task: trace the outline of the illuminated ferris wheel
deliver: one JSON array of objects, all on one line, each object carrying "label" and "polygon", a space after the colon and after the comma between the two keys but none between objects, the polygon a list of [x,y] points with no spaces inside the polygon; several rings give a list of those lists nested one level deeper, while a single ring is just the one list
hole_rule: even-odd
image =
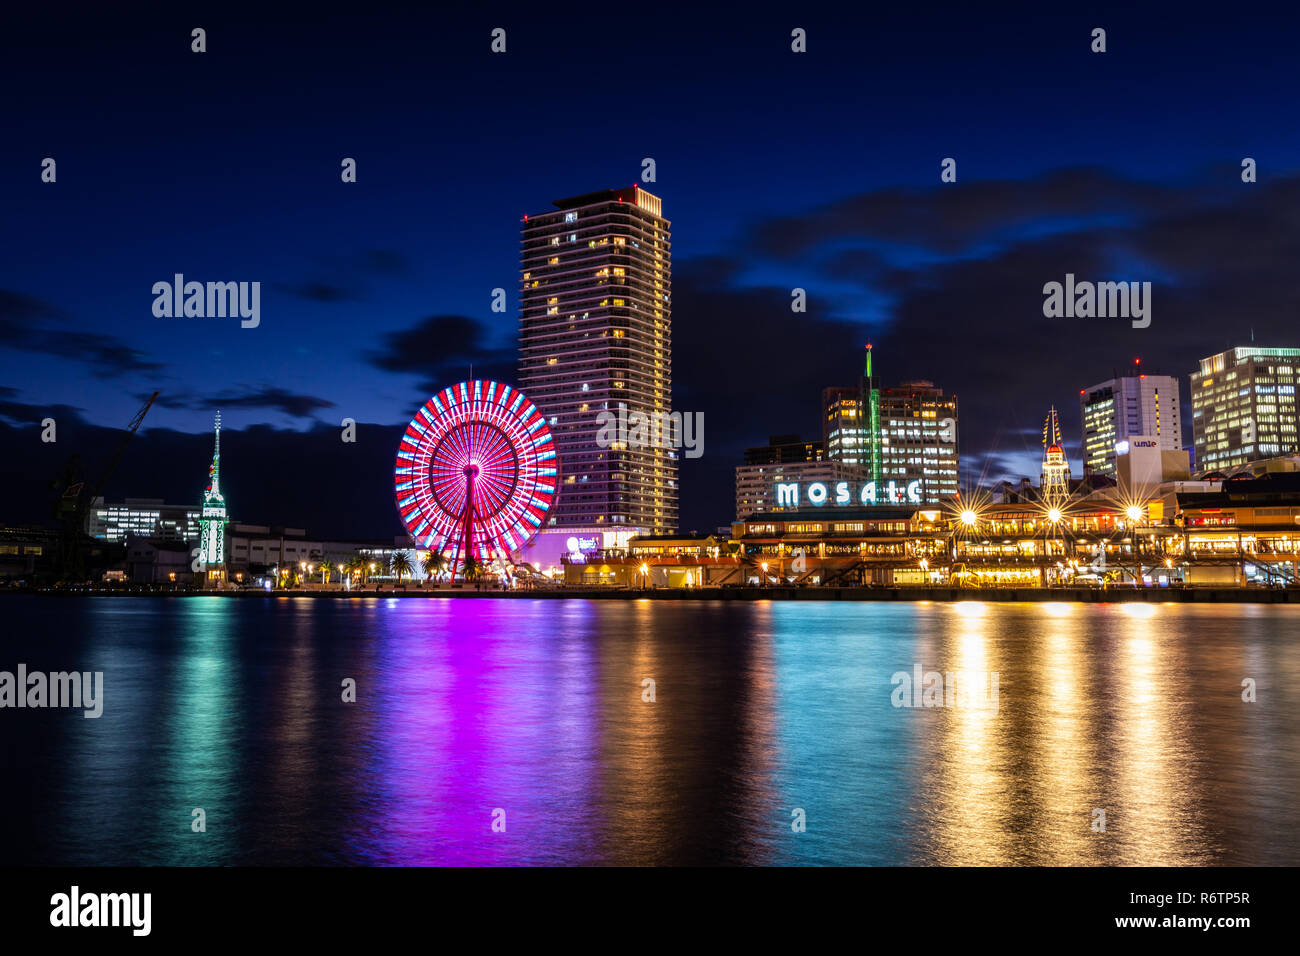
[{"label": "illuminated ferris wheel", "polygon": [[468,555],[484,566],[522,548],[541,527],[556,495],[556,456],[552,436],[541,414],[522,392],[493,381],[474,380],[448,387],[429,399],[409,424],[398,448],[395,470],[396,503],[405,526],[420,546],[451,556],[452,576]]}]

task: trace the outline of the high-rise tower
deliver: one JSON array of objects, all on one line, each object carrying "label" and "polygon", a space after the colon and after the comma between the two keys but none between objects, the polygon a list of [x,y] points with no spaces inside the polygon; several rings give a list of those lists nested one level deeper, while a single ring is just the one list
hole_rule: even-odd
[{"label": "high-rise tower", "polygon": [[219,410],[215,416],[214,433],[214,451],[209,473],[208,483],[204,493],[200,519],[201,534],[200,551],[208,581],[219,581],[225,578],[225,548],[224,533],[227,520],[227,510],[219,483],[220,459],[220,438],[221,418]]},{"label": "high-rise tower", "polygon": [[1300,383],[1300,348],[1261,348],[1254,345],[1234,348],[1200,360],[1200,370],[1191,375],[1191,387],[1196,468],[1203,472],[1233,468],[1252,461],[1300,452],[1300,408],[1295,390]]},{"label": "high-rise tower", "polygon": [[598,442],[600,413],[658,416],[671,413],[670,234],[660,198],[634,186],[592,193],[554,202],[555,210],[525,217],[521,229],[520,387],[542,412],[554,436],[559,464],[559,497],[548,519],[548,527],[592,531],[610,530],[660,534],[675,530],[678,514],[676,449],[656,445],[637,447],[631,441]]},{"label": "high-rise tower", "polygon": [[928,381],[909,381],[895,387],[882,387],[874,374],[873,347],[867,344],[863,376],[857,387],[834,387],[823,390],[824,440],[827,458],[851,468],[857,478],[887,487],[889,482],[905,487],[919,481],[922,501],[933,503],[957,497],[959,477],[957,399]]},{"label": "high-rise tower", "polygon": [[1116,445],[1130,438],[1145,437],[1155,441],[1163,451],[1176,451],[1182,449],[1182,428],[1178,379],[1172,376],[1139,373],[1111,379],[1081,390],[1079,399],[1083,432],[1081,449],[1085,473],[1115,476],[1117,459]]}]

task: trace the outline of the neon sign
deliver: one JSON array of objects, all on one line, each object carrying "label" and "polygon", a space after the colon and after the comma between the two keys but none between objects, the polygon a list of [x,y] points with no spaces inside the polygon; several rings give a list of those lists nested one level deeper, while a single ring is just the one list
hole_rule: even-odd
[{"label": "neon sign", "polygon": [[[893,504],[922,504],[921,480],[914,480],[904,485],[891,480],[878,489],[877,483],[873,481],[865,482],[854,492],[848,481],[808,483],[806,490],[806,502],[816,508],[829,504],[835,506]],[[799,508],[801,503],[800,482],[776,482],[776,507],[781,508]]]}]

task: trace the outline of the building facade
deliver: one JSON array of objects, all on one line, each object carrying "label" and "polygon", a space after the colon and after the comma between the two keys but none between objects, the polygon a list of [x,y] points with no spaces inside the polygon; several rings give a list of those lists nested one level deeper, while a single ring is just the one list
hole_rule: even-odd
[{"label": "building facade", "polygon": [[958,413],[956,396],[945,396],[942,390],[927,381],[916,381],[880,390],[880,412],[882,480],[887,483],[892,480],[904,485],[919,479],[923,502],[934,503],[955,498],[959,492]]},{"label": "building facade", "polygon": [[555,438],[559,467],[559,493],[546,523],[549,529],[662,534],[675,529],[678,515],[677,452],[669,446],[630,447],[628,441],[598,442],[601,412],[664,416],[671,412],[671,330],[670,231],[659,198],[633,185],[555,201],[555,210],[525,217],[521,228],[520,387],[542,412]]},{"label": "building facade", "polygon": [[1191,376],[1195,462],[1200,472],[1215,472],[1257,460],[1287,455],[1300,450],[1297,422],[1296,386],[1300,357],[1300,348],[1259,348],[1252,346],[1234,348],[1201,360],[1199,370]]},{"label": "building facade", "polygon": [[198,542],[200,538],[200,507],[195,505],[168,505],[162,499],[140,498],[126,498],[123,503],[106,503],[103,497],[96,497],[87,511],[85,532],[91,537],[115,543],[125,543],[128,536],[133,536],[167,542]]},{"label": "building facade", "polygon": [[863,380],[858,387],[832,387],[823,391],[824,440],[827,458],[855,469],[865,480],[908,486],[919,480],[923,502],[934,503],[955,498],[959,492],[958,397],[947,395],[930,381],[907,381],[896,387],[880,387],[872,368],[872,349],[868,346]]},{"label": "building facade", "polygon": [[804,484],[820,482],[830,486],[837,482],[851,479],[856,470],[839,462],[828,460],[814,460],[743,465],[736,468],[735,488],[736,520],[741,522],[754,513],[783,510],[778,500],[777,485],[790,482]]},{"label": "building facade", "polygon": [[784,463],[796,463],[821,461],[827,458],[825,441],[803,440],[797,435],[777,435],[771,436],[767,445],[748,448],[745,452],[745,465],[762,465]]},{"label": "building facade", "polygon": [[1140,374],[1114,378],[1080,390],[1080,400],[1082,426],[1082,452],[1084,473],[1114,476],[1116,471],[1116,445],[1136,436],[1154,438],[1165,452],[1182,450],[1182,422],[1179,381],[1175,376]]},{"label": "building facade", "polygon": [[[753,515],[733,525],[731,536],[634,539],[627,548],[586,555],[582,562],[565,562],[565,581],[573,585],[633,588],[668,587],[866,586],[963,588],[1130,587],[1300,587],[1300,469],[1220,480],[1166,480],[1141,504],[1106,489],[1076,499],[1065,513],[1056,513],[1042,500],[980,505],[969,515],[952,507],[902,506],[859,507],[856,501]],[[1156,450],[1153,454],[1181,457],[1185,453]]]}]

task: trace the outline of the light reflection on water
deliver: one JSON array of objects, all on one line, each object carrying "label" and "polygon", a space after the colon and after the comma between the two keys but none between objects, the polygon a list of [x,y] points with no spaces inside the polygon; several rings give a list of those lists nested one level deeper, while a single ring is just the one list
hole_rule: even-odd
[{"label": "light reflection on water", "polygon": [[[10,784],[0,799],[0,862],[80,864],[376,863],[381,864],[1161,864],[1300,862],[1298,703],[1300,608],[1270,606],[488,600],[246,598],[64,599],[5,596],[0,670],[104,670],[105,716],[87,721],[76,711],[0,710],[0,737]],[[892,706],[893,674],[925,671],[998,675],[997,708]],[[343,679],[357,680],[357,703],[341,702]],[[1257,703],[1242,703],[1242,679],[1257,681]],[[191,831],[192,810],[206,812],[207,833]],[[806,814],[807,832],[791,832],[795,809]],[[1096,810],[1105,811],[1106,832],[1093,832]],[[491,830],[497,810],[505,812],[505,833]]]}]

